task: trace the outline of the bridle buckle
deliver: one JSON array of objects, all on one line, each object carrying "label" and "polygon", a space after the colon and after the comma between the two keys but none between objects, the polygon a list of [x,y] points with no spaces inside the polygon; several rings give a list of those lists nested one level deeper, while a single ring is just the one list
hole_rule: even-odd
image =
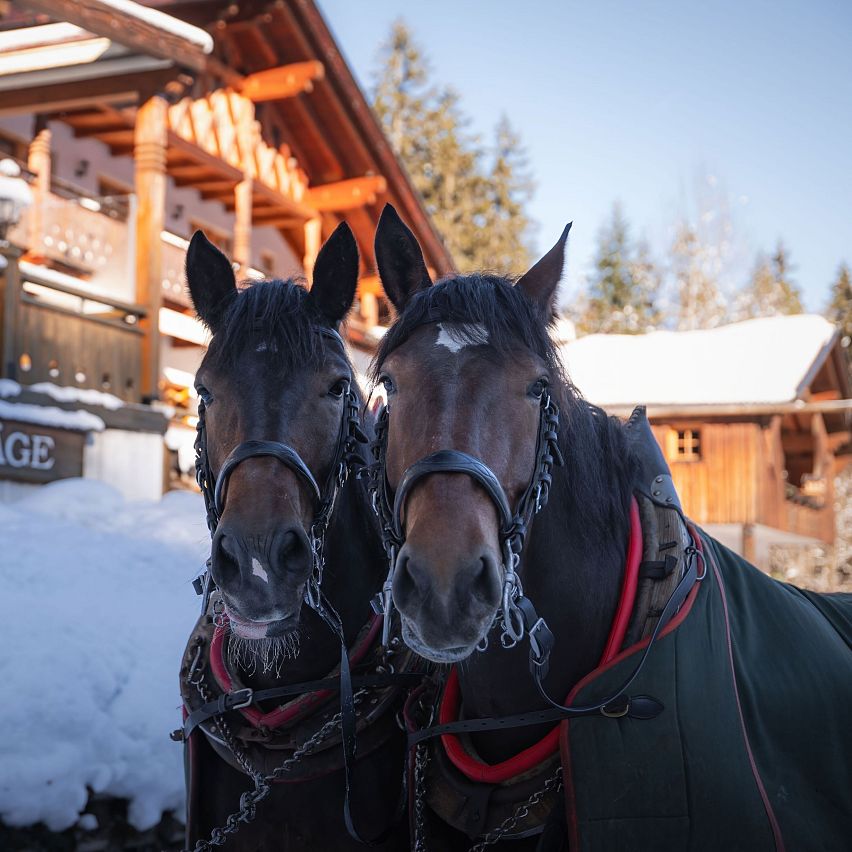
[{"label": "bridle buckle", "polygon": [[236,710],[245,708],[253,703],[254,695],[253,689],[247,687],[230,693],[229,698],[231,699],[228,703],[228,709]]}]

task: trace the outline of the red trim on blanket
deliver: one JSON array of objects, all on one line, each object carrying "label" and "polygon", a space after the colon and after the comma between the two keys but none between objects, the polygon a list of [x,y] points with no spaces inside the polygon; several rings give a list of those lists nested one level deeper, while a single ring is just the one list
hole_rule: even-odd
[{"label": "red trim on blanket", "polygon": [[[574,784],[570,751],[570,718],[560,723],[560,747],[563,772],[563,784],[566,803],[566,814],[569,831],[571,849],[580,849],[579,832],[577,819]],[[576,684],[569,695],[566,704],[570,705],[581,690],[606,671],[646,648],[650,641],[650,636],[634,644],[591,672]],[[658,636],[658,641],[678,628],[688,616],[699,591],[701,583],[696,582],[678,612]],[[704,550],[702,542],[695,528],[689,524],[688,528],[696,548],[703,554]]]},{"label": "red trim on blanket", "polygon": [[[455,767],[471,780],[488,783],[500,783],[527,772],[553,755],[559,747],[559,723],[540,740],[507,760],[494,764],[490,764],[469,753],[458,736],[450,734],[442,735],[441,739],[448,757]],[[630,535],[619,603],[599,666],[611,659],[623,643],[635,601],[639,567],[642,558],[643,542],[641,525],[637,501],[632,497],[630,508]],[[439,709],[439,724],[445,724],[459,719],[461,696],[457,667],[453,666],[446,684]]]},{"label": "red trim on blanket", "polygon": [[718,569],[715,558],[710,554],[709,561],[717,581],[721,599],[724,616],[727,648],[734,694],[743,739],[752,773],[765,809],[772,831],[777,852],[784,852],[785,846],[782,833],[765,789],[751,749],[739,695],[732,649],[730,625],[724,582]]},{"label": "red trim on blanket", "polygon": [[[238,710],[250,724],[257,728],[263,726],[270,729],[275,729],[293,721],[308,716],[313,709],[326,701],[336,693],[329,689],[305,694],[283,706],[265,713],[253,705]],[[210,648],[210,663],[212,672],[220,688],[227,693],[233,690],[234,684],[223,657],[226,628],[216,626]],[[371,615],[368,629],[362,641],[349,654],[350,664],[354,666],[361,661],[372,646],[381,628],[383,616]],[[223,619],[227,620],[227,615],[223,613]]]}]

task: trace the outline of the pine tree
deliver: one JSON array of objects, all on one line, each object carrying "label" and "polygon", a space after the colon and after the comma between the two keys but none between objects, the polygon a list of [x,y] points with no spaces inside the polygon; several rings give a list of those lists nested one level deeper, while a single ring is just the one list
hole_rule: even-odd
[{"label": "pine tree", "polygon": [[803,311],[800,291],[790,277],[791,269],[787,252],[783,244],[779,241],[775,252],[770,259],[762,255],[758,257],[750,282],[737,299],[736,318],[741,319],[797,314]]},{"label": "pine tree", "polygon": [[831,287],[831,297],[827,313],[829,319],[839,327],[848,351],[852,352],[852,274],[847,264],[841,263],[838,269],[835,280]]},{"label": "pine tree", "polygon": [[629,239],[628,227],[620,207],[617,203],[613,208],[610,220],[599,231],[595,270],[590,279],[587,297],[578,324],[581,333],[642,333],[653,329],[659,321],[659,313],[655,305],[656,292],[659,286],[659,278],[645,243],[634,250]]},{"label": "pine tree", "polygon": [[381,46],[374,88],[374,110],[396,153],[405,166],[428,211],[461,272],[483,269],[523,271],[526,259],[526,237],[530,225],[522,210],[531,190],[520,140],[507,122],[501,122],[497,130],[497,144],[490,171],[486,166],[486,154],[478,137],[469,131],[469,121],[461,109],[458,94],[448,87],[440,88],[431,84],[429,65],[406,25],[399,20],[393,25],[389,39]]},{"label": "pine tree", "polygon": [[680,222],[671,249],[671,267],[676,285],[678,302],[676,322],[678,330],[691,330],[716,327],[725,323],[728,318],[728,310],[717,280],[716,273],[718,269],[718,251],[714,245],[703,244],[695,227],[686,222]]},{"label": "pine tree", "polygon": [[495,130],[495,144],[493,161],[488,182],[489,203],[485,212],[485,225],[483,233],[487,240],[486,250],[489,255],[489,267],[502,273],[521,274],[530,266],[531,260],[528,239],[531,224],[524,211],[533,191],[533,183],[529,174],[526,156],[519,136],[512,126],[507,116],[503,114]]}]

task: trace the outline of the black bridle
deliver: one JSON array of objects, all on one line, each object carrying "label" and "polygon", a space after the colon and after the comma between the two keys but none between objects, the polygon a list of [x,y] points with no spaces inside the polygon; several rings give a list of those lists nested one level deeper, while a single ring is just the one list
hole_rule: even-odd
[{"label": "black bridle", "polygon": [[[465,473],[482,487],[495,505],[501,524],[499,535],[503,561],[502,605],[494,619],[502,625],[501,645],[512,648],[526,635],[529,640],[529,668],[537,689],[549,709],[505,717],[473,719],[431,726],[409,733],[409,746],[443,734],[459,734],[528,726],[580,716],[599,715],[609,718],[651,719],[663,711],[662,703],[650,696],[624,694],[641,670],[656,640],[684,602],[695,582],[702,579],[707,569],[698,575],[698,561],[705,558],[695,546],[688,546],[683,576],[669,598],[636,666],[618,690],[603,700],[588,706],[566,706],[549,695],[543,683],[549,669],[549,658],[555,643],[555,637],[529,598],[525,597],[517,570],[530,523],[548,501],[554,465],[564,463],[558,444],[559,409],[546,389],[541,397],[535,468],[530,481],[512,514],[505,491],[493,471],[481,460],[458,450],[440,450],[417,461],[404,471],[394,496],[388,482],[386,463],[390,406],[385,406],[378,419],[375,438],[371,447],[373,461],[369,470],[373,507],[381,522],[383,541],[389,563],[389,571],[381,593],[373,602],[374,609],[385,614],[384,628],[388,629],[393,602],[392,586],[398,553],[405,540],[403,517],[405,501],[415,484],[429,475],[440,473]],[[486,650],[488,643],[487,635],[476,649]],[[685,524],[686,520],[676,505],[665,504],[667,508],[675,508]],[[656,497],[645,495],[657,504]]]},{"label": "black bridle", "polygon": [[[462,473],[471,477],[486,491],[498,512],[500,545],[503,562],[502,605],[497,617],[502,624],[501,641],[504,647],[511,647],[521,641],[528,627],[520,602],[524,600],[522,585],[517,570],[530,523],[535,515],[547,504],[554,465],[563,465],[563,459],[558,444],[559,408],[546,389],[540,399],[535,465],[531,479],[513,510],[498,478],[484,462],[467,453],[456,450],[439,450],[417,461],[405,470],[393,498],[387,478],[386,461],[390,406],[384,406],[377,420],[375,439],[371,448],[373,459],[369,472],[373,506],[381,522],[383,543],[389,562],[389,571],[381,593],[374,601],[374,609],[385,614],[384,628],[388,629],[393,605],[392,586],[398,553],[404,542],[403,514],[407,497],[416,484],[429,475],[441,473]],[[541,624],[533,625],[535,635],[545,626],[542,619]],[[534,634],[530,633],[531,640],[536,641]]]},{"label": "black bridle", "polygon": [[[266,440],[248,440],[236,446],[225,459],[217,476],[213,474],[208,453],[205,416],[206,406],[203,399],[199,398],[197,432],[194,446],[196,455],[196,480],[204,498],[208,527],[212,539],[224,511],[229,478],[238,465],[250,458],[273,457],[290,469],[310,491],[314,501],[315,511],[310,530],[311,546],[313,554],[313,571],[306,588],[305,602],[316,610],[320,598],[322,578],[324,539],[339,490],[344,484],[351,469],[361,469],[363,462],[357,446],[368,442],[360,427],[358,399],[351,385],[347,383],[335,452],[329,472],[322,490],[306,464],[295,449],[283,442]],[[207,569],[195,581],[196,591],[204,596],[203,612],[213,585],[208,562]],[[316,327],[318,333],[344,346],[343,338],[332,328]]]},{"label": "black bridle", "polygon": [[[322,489],[296,450],[283,442],[264,440],[245,441],[233,449],[222,464],[218,476],[214,475],[209,460],[205,419],[206,407],[203,400],[199,398],[196,442],[196,479],[205,502],[208,529],[213,538],[224,511],[229,478],[238,465],[250,458],[269,457],[276,459],[294,472],[311,493],[316,505],[310,531],[313,566],[305,591],[305,603],[315,611],[339,640],[341,649],[339,681],[344,772],[345,779],[344,820],[348,832],[354,839],[369,845],[383,841],[392,828],[392,824],[378,838],[366,839],[357,832],[351,812],[351,789],[356,746],[356,717],[352,676],[342,620],[322,591],[325,537],[338,494],[351,471],[360,472],[365,463],[357,447],[369,441],[360,428],[358,399],[351,385],[347,383],[336,448],[329,473]],[[261,699],[310,692],[329,688],[328,678],[292,686],[262,691],[242,690],[222,697],[212,711],[235,709]],[[206,613],[210,594],[214,586],[210,559],[206,568],[194,582],[197,593],[203,596],[202,613]],[[393,673],[374,680],[380,685],[392,680],[411,685],[412,677],[404,673]],[[317,327],[317,332],[344,346],[343,338],[333,328]],[[205,709],[205,718],[215,714]]]}]

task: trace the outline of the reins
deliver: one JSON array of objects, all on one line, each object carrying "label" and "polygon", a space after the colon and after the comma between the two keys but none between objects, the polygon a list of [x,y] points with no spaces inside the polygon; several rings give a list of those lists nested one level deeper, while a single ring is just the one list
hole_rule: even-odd
[{"label": "reins", "polygon": [[[411,673],[390,672],[372,676],[352,677],[342,620],[322,591],[325,537],[338,494],[350,472],[363,468],[363,460],[356,448],[368,440],[360,428],[357,395],[347,383],[335,454],[325,485],[320,488],[310,470],[294,448],[281,442],[262,440],[246,441],[234,448],[223,463],[217,477],[213,474],[208,453],[204,401],[199,399],[196,441],[196,479],[204,499],[209,532],[212,539],[224,512],[229,478],[238,465],[250,458],[273,457],[294,472],[311,493],[316,507],[310,530],[313,567],[306,585],[304,601],[322,620],[338,639],[341,648],[339,676],[262,690],[243,689],[223,694],[217,700],[207,702],[187,717],[184,730],[185,738],[204,720],[261,700],[285,697],[328,689],[338,689],[340,694],[340,719],[345,787],[343,813],[347,831],[355,840],[370,845],[383,841],[393,828],[393,822],[377,837],[365,838],[357,831],[351,811],[352,776],[356,751],[356,714],[354,688],[382,687],[392,684],[412,685],[422,677]],[[255,788],[247,807],[241,798],[240,813],[227,821],[235,824],[254,819],[254,806],[269,794],[270,787],[263,777],[251,775]],[[202,614],[207,611],[210,594],[216,585],[212,578],[211,563],[209,559],[206,568],[194,581],[196,592],[203,597]],[[333,329],[317,326],[316,331],[345,347],[342,337]],[[212,840],[197,842],[195,850],[207,849],[219,844]],[[386,636],[388,616],[383,629]]]}]

